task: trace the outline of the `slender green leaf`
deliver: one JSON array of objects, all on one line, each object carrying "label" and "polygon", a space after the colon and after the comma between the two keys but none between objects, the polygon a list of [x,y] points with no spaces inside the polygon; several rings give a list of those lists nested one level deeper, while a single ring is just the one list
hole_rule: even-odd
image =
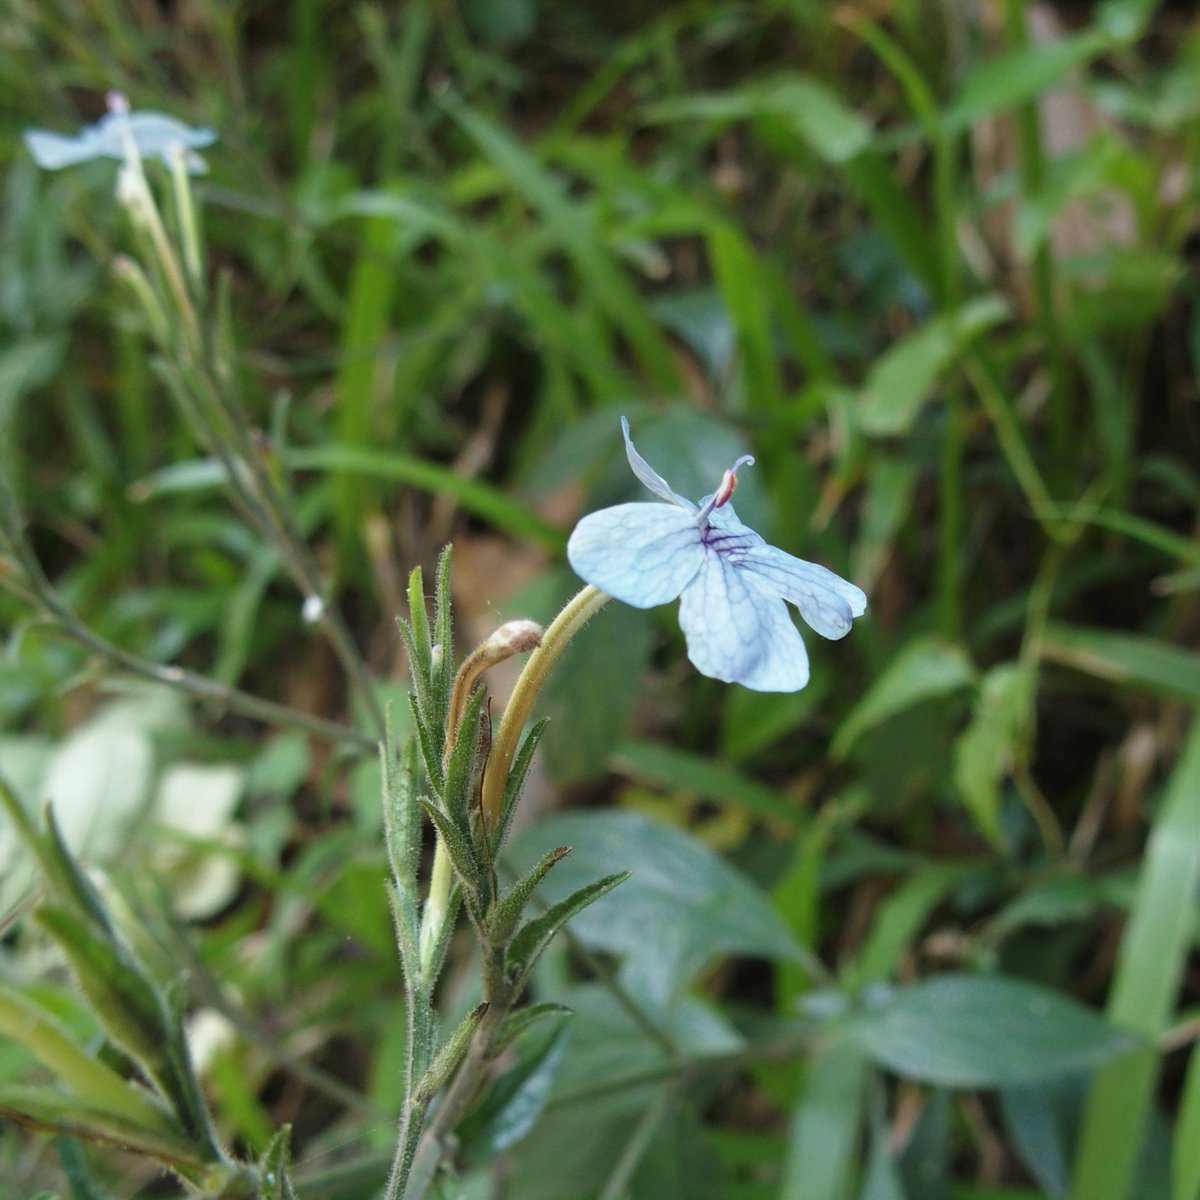
[{"label": "slender green leaf", "polygon": [[1048,660],[1065,665],[1114,683],[1142,688],[1193,703],[1200,703],[1200,655],[1144,635],[1070,625],[1053,624],[1048,627],[1042,649],[1043,654]]},{"label": "slender green leaf", "polygon": [[420,803],[435,826],[461,882],[473,899],[478,899],[484,887],[483,867],[477,856],[468,832],[463,830],[439,805],[422,797]]},{"label": "slender green leaf", "polygon": [[496,906],[489,922],[490,934],[498,945],[505,945],[516,927],[530,897],[552,868],[570,852],[570,847],[562,846],[549,850],[532,869],[518,880]]},{"label": "slender green leaf", "polygon": [[438,1050],[417,1086],[415,1095],[418,1103],[427,1104],[449,1081],[468,1051],[471,1039],[488,1010],[488,1004],[483,1003],[468,1012],[442,1047]]},{"label": "slender green leaf", "polygon": [[932,911],[972,868],[951,863],[921,867],[907,878],[880,906],[867,938],[848,974],[846,987],[857,988],[887,980],[922,931]]},{"label": "slender green leaf", "polygon": [[494,525],[497,529],[555,550],[561,549],[565,540],[562,532],[485,482],[457,474],[449,468],[393,451],[333,444],[291,449],[286,460],[289,468],[295,470],[321,470],[403,483],[437,494],[448,494],[470,513]]},{"label": "slender green leaf", "polygon": [[861,1047],[853,1040],[836,1035],[809,1061],[798,1101],[791,1117],[785,1170],[780,1193],[783,1200],[846,1200],[857,1167],[857,1150],[861,1136],[866,1085],[869,1075],[868,1060]]},{"label": "slender green leaf", "polygon": [[259,1174],[262,1184],[260,1200],[299,1200],[291,1180],[291,1125],[285,1125],[276,1132],[259,1163]]},{"label": "slender green leaf", "polygon": [[757,816],[797,826],[803,822],[804,814],[770,788],[709,757],[651,742],[627,740],[619,744],[610,761],[613,768],[628,774],[639,781],[677,790],[689,791],[718,804],[740,808]]},{"label": "slender green leaf", "polygon": [[1011,110],[1053,88],[1073,86],[1073,71],[1105,48],[1109,40],[1107,33],[1096,29],[1090,29],[1080,34],[1015,49],[976,66],[966,74],[963,85],[941,118],[950,129],[961,130],[994,113]]},{"label": "slender green leaf", "polygon": [[185,1136],[134,1123],[106,1106],[83,1102],[79,1098],[51,1088],[6,1083],[0,1083],[0,1114],[31,1127],[110,1144],[124,1150],[141,1153],[159,1162],[195,1168],[205,1161],[197,1149]]},{"label": "slender green leaf", "polygon": [[44,1066],[53,1071],[85,1104],[105,1110],[131,1124],[159,1133],[182,1138],[183,1133],[164,1110],[143,1091],[129,1084],[100,1060],[87,1052],[55,1016],[15,989],[0,985],[0,1032],[26,1046]]},{"label": "slender green leaf", "polygon": [[1171,1200],[1200,1200],[1200,1041],[1191,1047],[1182,1095],[1179,1104],[1172,1150],[1172,1185]]},{"label": "slender green leaf", "polygon": [[[398,273],[391,259],[396,227],[390,219],[376,217],[363,223],[359,252],[351,270],[347,303],[340,338],[334,440],[345,447],[368,448],[380,434],[379,413],[394,410],[395,404],[382,405],[380,365]],[[373,498],[371,489],[365,488],[353,473],[338,473],[333,476],[336,518],[345,544],[360,545],[363,520]]]},{"label": "slender green leaf", "polygon": [[781,413],[784,403],[784,388],[773,343],[770,315],[755,252],[736,226],[718,222],[708,233],[708,250],[715,279],[736,332],[747,398],[751,409],[776,414]]},{"label": "slender green leaf", "polygon": [[[1122,939],[1107,1013],[1114,1024],[1153,1043],[1169,1025],[1185,967],[1195,937],[1200,881],[1200,721],[1194,721],[1187,743],[1172,776],[1148,843],[1129,922]],[[1096,1076],[1086,1107],[1073,1176],[1074,1194],[1094,1200],[1129,1200],[1138,1155],[1151,1108],[1160,1055],[1149,1045],[1105,1066]]]},{"label": "slender green leaf", "polygon": [[556,932],[567,922],[628,878],[630,873],[626,871],[612,874],[580,888],[527,922],[518,932],[511,942],[506,958],[507,968],[513,977],[516,990],[520,991],[540,956]]},{"label": "slender green leaf", "polygon": [[1033,692],[1029,669],[1018,662],[993,667],[983,677],[968,727],[955,744],[954,780],[964,805],[971,814],[979,830],[995,847],[1001,844],[1000,813],[1000,786],[1015,761],[1019,736],[1027,726],[1029,705]]}]

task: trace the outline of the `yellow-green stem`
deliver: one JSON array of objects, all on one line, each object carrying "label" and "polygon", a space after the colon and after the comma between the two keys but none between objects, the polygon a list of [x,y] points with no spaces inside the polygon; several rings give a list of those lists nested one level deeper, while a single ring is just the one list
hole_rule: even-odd
[{"label": "yellow-green stem", "polygon": [[[610,599],[608,595],[589,585],[572,598],[547,629],[526,663],[504,712],[498,732],[493,740],[482,788],[481,813],[488,828],[493,828],[502,807],[506,785],[519,740],[536,698],[549,670],[578,631]],[[448,911],[453,875],[447,852],[439,837],[436,847],[429,890],[422,921],[420,956],[423,969],[428,969]]]},{"label": "yellow-green stem", "polygon": [[509,774],[521,735],[539,691],[550,669],[578,631],[610,599],[609,595],[590,585],[575,595],[545,631],[541,643],[528,659],[505,709],[498,732],[494,738],[482,788],[481,813],[490,829],[500,816]]}]

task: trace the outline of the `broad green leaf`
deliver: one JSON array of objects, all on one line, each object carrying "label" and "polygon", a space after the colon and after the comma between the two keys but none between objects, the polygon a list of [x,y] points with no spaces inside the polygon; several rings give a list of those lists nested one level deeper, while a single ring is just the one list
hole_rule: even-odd
[{"label": "broad green leaf", "polygon": [[1200,655],[1144,635],[1078,626],[1053,624],[1048,627],[1042,649],[1045,658],[1115,683],[1143,688],[1194,703],[1200,703]]},{"label": "broad green leaf", "polygon": [[654,635],[653,617],[625,605],[609,604],[590,621],[571,644],[571,670],[554,673],[543,694],[543,709],[551,722],[543,744],[544,764],[556,781],[565,782],[593,777],[602,772],[610,754],[628,724],[638,693],[635,683],[643,674],[649,661]]},{"label": "broad green leaf", "polygon": [[906,645],[847,717],[835,735],[832,746],[834,755],[843,756],[863,733],[884,721],[924,701],[949,694],[971,685],[974,680],[974,670],[963,648],[936,637],[913,639]]},{"label": "broad green leaf", "polygon": [[[1196,720],[1173,774],[1146,849],[1133,908],[1123,936],[1107,1012],[1115,1026],[1133,1031],[1148,1043],[1156,1042],[1171,1021],[1187,959],[1194,944],[1200,888],[1200,722]],[[1152,1106],[1160,1056],[1149,1044],[1105,1066],[1095,1077],[1087,1105],[1073,1174],[1074,1194],[1094,1200],[1127,1200],[1134,1177],[1137,1155]]]},{"label": "broad green leaf", "polygon": [[780,1195],[785,1200],[839,1200],[847,1195],[855,1172],[869,1069],[862,1047],[852,1039],[838,1036],[824,1045],[808,1063],[799,1099],[791,1117],[788,1139],[788,1149]]},{"label": "broad green leaf", "polygon": [[956,744],[954,774],[960,797],[980,830],[994,846],[1000,846],[1000,786],[1013,763],[1019,735],[1025,727],[1032,691],[1029,670],[1018,663],[1009,663],[992,668],[983,677],[973,710],[971,722]]},{"label": "broad green leaf", "polygon": [[983,296],[968,303],[956,311],[934,317],[913,334],[893,346],[876,362],[867,378],[858,412],[861,427],[868,433],[889,436],[909,433],[922,408],[929,399],[939,378],[973,339],[1009,316],[1009,306],[996,296]]},{"label": "broad green leaf", "polygon": [[850,1034],[880,1065],[905,1078],[943,1087],[981,1089],[1033,1082],[1093,1067],[1128,1049],[1134,1041],[1092,1011],[1063,996],[1034,985],[996,975],[947,974],[903,988],[862,1014],[850,1026]]},{"label": "broad green leaf", "polygon": [[766,895],[703,845],[686,834],[630,812],[573,812],[555,816],[527,830],[514,844],[508,856],[518,870],[529,870],[541,855],[556,845],[572,845],[573,851],[547,879],[538,892],[549,902],[557,902],[604,871],[622,868],[633,872],[627,882],[574,919],[572,935],[591,948],[623,956],[622,976],[635,993],[660,1008],[714,958],[730,954],[799,962],[801,954]]}]

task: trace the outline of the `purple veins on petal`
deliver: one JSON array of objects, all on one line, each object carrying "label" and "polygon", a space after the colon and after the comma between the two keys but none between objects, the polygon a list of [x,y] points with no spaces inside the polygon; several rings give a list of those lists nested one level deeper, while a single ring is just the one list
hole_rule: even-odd
[{"label": "purple veins on petal", "polygon": [[831,640],[841,639],[850,631],[852,620],[865,612],[866,596],[861,590],[822,566],[795,557],[764,543],[748,549],[740,564],[743,570],[757,581],[763,589],[794,604],[803,618],[817,633]]},{"label": "purple veins on petal", "polygon": [[567,543],[568,560],[580,577],[632,607],[647,608],[675,599],[698,572],[703,556],[700,531],[692,512],[672,505],[629,503],[598,511],[580,520]]},{"label": "purple veins on petal", "polygon": [[726,682],[736,682],[754,690],[788,692],[804,688],[810,676],[806,648],[781,599],[764,594],[717,553],[709,552],[693,583],[682,593],[679,618],[687,643],[689,658],[701,673]]}]

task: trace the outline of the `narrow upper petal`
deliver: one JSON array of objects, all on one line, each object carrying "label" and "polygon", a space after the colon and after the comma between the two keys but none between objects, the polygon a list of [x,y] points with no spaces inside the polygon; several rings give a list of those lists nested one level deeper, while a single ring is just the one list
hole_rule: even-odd
[{"label": "narrow upper petal", "polygon": [[867,600],[863,591],[824,567],[795,557],[764,543],[749,548],[739,557],[738,568],[753,578],[766,593],[780,596],[796,605],[805,621],[818,633],[829,639],[840,639],[850,631],[852,620],[865,612]]},{"label": "narrow upper petal", "polygon": [[664,500],[692,512],[696,512],[696,507],[690,501],[674,492],[666,482],[646,461],[637,451],[631,439],[628,420],[622,415],[621,424],[625,442],[627,458],[631,468],[639,480],[650,490]]},{"label": "narrow upper petal", "polygon": [[574,529],[567,546],[568,559],[576,573],[586,581],[633,607],[648,608],[675,599],[698,572],[704,557],[700,530],[690,510],[654,503],[627,503],[598,511],[583,518]]},{"label": "narrow upper petal", "polygon": [[808,659],[804,644],[781,599],[768,594],[745,577],[740,570],[715,551],[707,549],[698,572],[682,593],[679,617],[686,639],[690,661],[705,675],[760,691],[787,692],[803,689],[809,678]]}]

